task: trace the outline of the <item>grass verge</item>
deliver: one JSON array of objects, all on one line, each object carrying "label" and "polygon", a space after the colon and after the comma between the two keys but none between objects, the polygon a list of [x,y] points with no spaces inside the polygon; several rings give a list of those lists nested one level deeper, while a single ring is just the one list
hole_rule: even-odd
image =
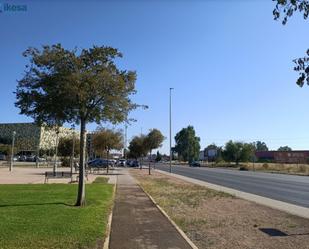
[{"label": "grass verge", "polygon": [[113,185],[105,184],[90,184],[86,186],[86,207],[80,208],[74,206],[77,190],[77,185],[61,184],[43,184],[27,185],[22,184],[18,185],[0,185],[0,234],[1,248],[5,249],[20,248],[42,249],[57,248],[61,249],[90,248],[96,248],[103,244],[108,216],[112,207]]},{"label": "grass verge", "polygon": [[[284,249],[289,249],[293,248],[302,249],[308,249],[309,239],[309,220],[290,215],[286,213],[231,196],[227,194],[186,182],[182,180],[153,171],[149,177],[147,170],[130,170],[131,174],[136,178],[141,186],[186,234],[198,248],[219,249],[228,249],[232,248],[243,249],[251,248]],[[264,230],[279,231],[287,235],[280,237],[271,235],[262,231]]]}]

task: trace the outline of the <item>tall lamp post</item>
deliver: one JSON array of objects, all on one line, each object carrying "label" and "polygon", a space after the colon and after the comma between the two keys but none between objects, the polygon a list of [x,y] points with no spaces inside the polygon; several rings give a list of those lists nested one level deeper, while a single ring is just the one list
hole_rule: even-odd
[{"label": "tall lamp post", "polygon": [[125,128],[124,139],[124,158],[126,161],[127,157],[127,124],[125,124]]},{"label": "tall lamp post", "polygon": [[171,132],[172,128],[172,117],[171,119],[172,111],[172,106],[171,108],[172,100],[172,90],[175,88],[170,88],[169,101],[169,122],[170,120],[169,125],[170,130],[169,128],[170,135],[170,154],[169,171],[171,174],[172,170],[172,130]]},{"label": "tall lamp post", "polygon": [[58,152],[59,138],[59,134],[60,130],[59,132],[59,127],[56,127],[56,143],[55,154],[55,158],[53,170],[53,175],[56,176],[57,168],[57,160]]},{"label": "tall lamp post", "polygon": [[71,161],[70,170],[71,178],[71,182],[73,182],[73,168],[74,164],[75,150],[75,126],[74,123],[71,127],[72,131],[73,131],[72,136],[73,136],[72,141],[72,148]]},{"label": "tall lamp post", "polygon": [[12,138],[11,153],[11,158],[9,170],[11,173],[13,170],[14,154],[14,149],[15,137],[16,133],[14,130],[12,134]]}]

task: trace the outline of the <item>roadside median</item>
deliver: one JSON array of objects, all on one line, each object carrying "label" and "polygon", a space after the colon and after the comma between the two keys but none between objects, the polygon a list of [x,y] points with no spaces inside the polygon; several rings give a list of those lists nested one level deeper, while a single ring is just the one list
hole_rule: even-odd
[{"label": "roadside median", "polygon": [[[275,249],[279,248],[283,249],[292,248],[307,248],[309,240],[309,224],[308,220],[285,213],[265,206],[259,205],[253,202],[237,198],[233,195],[194,184],[171,176],[167,174],[162,174],[157,171],[153,171],[150,177],[145,170],[131,170],[131,174],[136,178],[141,186],[193,242],[199,248],[214,248],[218,249],[231,248],[271,248]],[[281,232],[282,236],[274,236],[268,231],[274,231]]]}]

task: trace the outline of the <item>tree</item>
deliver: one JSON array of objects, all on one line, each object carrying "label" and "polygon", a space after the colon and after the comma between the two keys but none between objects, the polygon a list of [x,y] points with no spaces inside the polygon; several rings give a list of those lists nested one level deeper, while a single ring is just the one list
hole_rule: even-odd
[{"label": "tree", "polygon": [[[116,131],[111,129],[103,128],[98,128],[96,132],[94,133],[93,138],[93,146],[96,153],[101,153],[99,152],[105,151],[107,156],[107,160],[109,157],[110,150],[121,150],[123,147],[123,136],[121,131]],[[109,163],[107,166],[107,172],[108,174],[109,167]]]},{"label": "tree", "polygon": [[292,149],[288,146],[282,146],[278,148],[278,151],[292,151]]},{"label": "tree", "polygon": [[161,132],[157,129],[151,129],[145,138],[145,139],[144,143],[146,148],[150,154],[150,155],[152,154],[152,150],[158,148],[162,146],[162,143],[164,140],[165,139]]},{"label": "tree", "polygon": [[[80,143],[79,139],[75,137],[76,138],[70,137],[63,137],[59,139],[59,141],[57,151],[57,152],[61,157],[62,155],[61,163],[62,161],[62,166],[67,166],[71,165],[71,167],[73,167],[75,155],[79,155],[79,151]],[[73,138],[74,140],[74,152],[72,156],[73,144]]]},{"label": "tree", "polygon": [[195,135],[195,131],[193,126],[189,126],[186,128],[184,128],[176,134],[175,139],[176,144],[175,146],[175,150],[178,154],[178,156],[181,156],[184,161],[188,161],[190,162],[198,159],[200,148],[200,138]]},{"label": "tree", "polygon": [[253,143],[254,148],[255,146],[255,151],[268,151],[268,148],[265,142],[257,141]]},{"label": "tree", "polygon": [[[289,18],[297,11],[303,14],[303,19],[307,19],[309,15],[309,0],[273,0],[276,1],[276,5],[273,11],[274,19],[278,21],[281,17],[282,19],[282,23],[284,26],[287,22],[288,18]],[[305,83],[309,86],[309,49],[308,49],[305,56],[304,57],[293,60],[294,64],[295,62],[294,70],[298,72],[299,76],[296,82],[301,88]]]},{"label": "tree", "polygon": [[214,144],[210,144],[204,149],[207,150],[211,150],[211,149],[215,150],[219,150],[221,148],[219,147],[215,144],[213,143]]},{"label": "tree", "polygon": [[1,137],[0,138],[0,144],[10,145],[12,141],[10,140],[12,139]]},{"label": "tree", "polygon": [[50,46],[46,45],[41,49],[29,48],[22,54],[29,59],[29,63],[26,67],[25,75],[18,83],[16,94],[17,101],[15,105],[20,108],[20,114],[24,114],[32,117],[38,125],[43,123],[49,126],[60,125],[66,122],[80,125],[80,162],[78,192],[76,206],[83,206],[85,203],[85,155],[86,125],[90,122],[94,122],[99,123],[103,121],[108,121],[114,123],[122,122],[126,120],[129,112],[138,106],[130,101],[130,96],[136,92],[135,89],[136,73],[132,71],[119,70],[115,63],[115,59],[123,56],[118,50],[111,47],[99,46],[93,46],[92,48],[79,50],[75,49],[71,50],[64,49],[60,44]]},{"label": "tree", "polygon": [[281,18],[283,16],[282,23],[284,26],[287,22],[288,18],[292,16],[294,12],[298,11],[299,12],[303,14],[303,19],[307,19],[309,15],[309,1],[307,0],[272,0],[276,2],[276,5],[274,10],[273,11],[274,19],[277,20]]},{"label": "tree", "polygon": [[[164,139],[164,137],[161,132],[157,129],[151,129],[145,138],[144,143],[144,145],[147,151],[148,151],[150,155],[150,159],[151,161],[152,151],[152,150],[158,148],[162,146],[162,143]],[[151,173],[151,169],[150,160],[149,163],[149,176]]]},{"label": "tree", "polygon": [[130,158],[134,158],[137,159],[141,157],[146,156],[148,151],[147,152],[147,148],[145,146],[145,136],[143,135],[139,136],[134,136],[132,140],[130,142],[128,147],[129,151],[128,155]]},{"label": "tree", "polygon": [[[59,139],[58,152],[60,156],[62,156],[67,157],[72,156],[73,144],[73,137],[71,138],[67,137],[63,137]],[[75,138],[74,144],[75,142],[74,151],[74,155],[78,155],[79,153],[80,142],[78,138]]]},{"label": "tree", "polygon": [[254,146],[251,144],[239,142],[234,142],[231,140],[225,144],[225,145],[222,155],[225,161],[233,162],[237,162],[236,163],[237,166],[242,160],[242,162],[246,162],[250,160],[250,159],[254,153]]},{"label": "tree", "polygon": [[9,155],[10,155],[11,151],[11,146],[7,144],[0,144],[0,154]]}]

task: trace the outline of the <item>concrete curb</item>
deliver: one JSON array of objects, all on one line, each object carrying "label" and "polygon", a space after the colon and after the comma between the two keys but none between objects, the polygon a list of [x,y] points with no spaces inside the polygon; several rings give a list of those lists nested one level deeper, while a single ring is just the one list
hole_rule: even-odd
[{"label": "concrete curb", "polygon": [[114,186],[113,193],[113,200],[114,200],[111,208],[111,212],[109,216],[108,221],[106,233],[106,237],[104,242],[103,249],[109,249],[110,239],[111,230],[112,220],[113,214],[114,204],[116,193],[117,186],[118,176],[116,176],[116,182]]},{"label": "concrete curb", "polygon": [[193,249],[198,249],[198,248],[187,236],[178,226],[168,215],[156,202],[152,197],[150,194],[148,194],[146,190],[137,182],[136,182],[137,184],[150,199],[155,205],[159,210],[169,221],[175,228],[183,238],[191,247]]},{"label": "concrete curb", "polygon": [[237,197],[263,205],[282,211],[286,212],[293,215],[299,216],[305,218],[309,218],[309,208],[307,208],[288,203],[257,195],[248,193],[230,188],[214,184],[188,177],[172,173],[167,172],[160,170],[156,170],[157,172],[177,178],[195,184],[209,188],[214,190],[223,192],[228,193]]}]

